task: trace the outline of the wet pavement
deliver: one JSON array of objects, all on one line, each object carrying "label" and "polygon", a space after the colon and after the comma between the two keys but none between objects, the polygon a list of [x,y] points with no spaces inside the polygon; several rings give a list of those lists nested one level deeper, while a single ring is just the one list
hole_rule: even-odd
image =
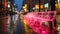
[{"label": "wet pavement", "polygon": [[24,34],[25,33],[23,23],[21,21],[20,17],[18,15],[18,20],[17,21],[15,30],[13,34]]}]

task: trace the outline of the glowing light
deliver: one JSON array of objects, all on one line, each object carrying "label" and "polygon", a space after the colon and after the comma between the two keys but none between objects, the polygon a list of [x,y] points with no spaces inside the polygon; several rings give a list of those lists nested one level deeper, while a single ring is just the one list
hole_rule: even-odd
[{"label": "glowing light", "polygon": [[27,7],[27,4],[25,4],[25,7]]},{"label": "glowing light", "polygon": [[8,8],[10,8],[10,5],[8,3]]},{"label": "glowing light", "polygon": [[39,9],[39,5],[35,5],[35,8],[38,9]]},{"label": "glowing light", "polygon": [[60,0],[58,0],[58,4],[60,4]]},{"label": "glowing light", "polygon": [[40,8],[43,8],[43,5],[40,5]]},{"label": "glowing light", "polygon": [[23,9],[26,11],[27,11],[27,9]]},{"label": "glowing light", "polygon": [[27,11],[27,5],[26,3],[23,7],[24,11]]},{"label": "glowing light", "polygon": [[56,3],[55,6],[58,6]]},{"label": "glowing light", "polygon": [[23,8],[26,8],[24,5]]},{"label": "glowing light", "polygon": [[27,8],[27,4],[26,3],[23,7],[24,9]]},{"label": "glowing light", "polygon": [[[51,31],[54,31],[55,28],[54,28],[54,19],[55,19],[56,13],[55,13],[56,11],[53,12],[54,14],[52,19],[50,19],[50,15],[48,15],[52,13],[51,11],[50,12],[47,12],[47,14],[48,16],[44,17],[45,15],[43,15],[44,13],[46,13],[46,12],[38,12],[36,13],[37,12],[29,13],[24,16],[26,21],[26,24],[28,24],[33,29],[34,32],[36,32],[37,34],[49,34],[48,32],[50,32],[50,34],[52,33],[52,34],[54,34],[54,32],[51,32]],[[49,24],[48,24],[49,22],[48,21],[51,21],[53,25],[52,26],[53,29],[51,29],[51,31],[50,30]],[[43,13],[41,15],[37,13]],[[44,22],[44,21],[46,21]],[[47,24],[46,23],[47,22]],[[45,23],[45,24],[44,23]],[[47,26],[47,27],[46,27]]]},{"label": "glowing light", "polygon": [[48,8],[48,5],[50,4],[46,3],[45,6],[45,8]]}]

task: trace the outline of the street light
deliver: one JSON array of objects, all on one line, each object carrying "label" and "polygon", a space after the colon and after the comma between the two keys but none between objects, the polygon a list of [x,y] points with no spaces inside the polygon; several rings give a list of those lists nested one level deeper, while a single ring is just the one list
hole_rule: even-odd
[{"label": "street light", "polygon": [[43,8],[43,5],[40,5],[40,8]]},{"label": "street light", "polygon": [[35,8],[38,9],[39,9],[39,5],[35,5]]}]

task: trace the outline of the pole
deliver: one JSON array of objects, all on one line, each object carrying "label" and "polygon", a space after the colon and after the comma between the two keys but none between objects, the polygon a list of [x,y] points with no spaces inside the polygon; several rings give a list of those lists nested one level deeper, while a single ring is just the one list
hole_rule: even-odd
[{"label": "pole", "polygon": [[55,0],[51,0],[51,11],[54,11],[55,9]]},{"label": "pole", "polygon": [[39,1],[39,13],[40,11],[40,0]]}]

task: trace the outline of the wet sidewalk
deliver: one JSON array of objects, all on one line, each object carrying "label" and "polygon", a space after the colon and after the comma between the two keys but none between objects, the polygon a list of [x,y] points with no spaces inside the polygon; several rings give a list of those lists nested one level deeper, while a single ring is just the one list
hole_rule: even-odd
[{"label": "wet sidewalk", "polygon": [[13,34],[24,34],[25,33],[23,23],[21,21],[20,17],[18,15],[18,21],[17,19],[16,27]]}]

